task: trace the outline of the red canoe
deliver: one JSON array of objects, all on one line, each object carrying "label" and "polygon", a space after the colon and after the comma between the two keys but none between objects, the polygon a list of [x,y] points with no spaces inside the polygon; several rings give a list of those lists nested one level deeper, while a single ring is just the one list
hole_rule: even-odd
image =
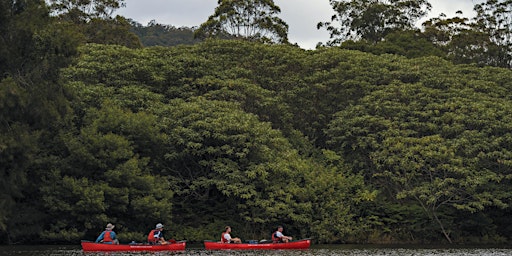
[{"label": "red canoe", "polygon": [[303,240],[292,241],[285,243],[242,243],[238,244],[234,243],[223,243],[216,241],[204,241],[205,249],[210,250],[270,250],[293,249],[308,249],[311,244],[311,239],[301,239]]},{"label": "red canoe", "polygon": [[181,251],[185,250],[186,245],[186,241],[179,241],[175,243],[171,243],[164,245],[135,244],[107,244],[97,243],[89,241],[82,241],[81,243],[83,251],[121,251],[125,252],[134,251]]}]

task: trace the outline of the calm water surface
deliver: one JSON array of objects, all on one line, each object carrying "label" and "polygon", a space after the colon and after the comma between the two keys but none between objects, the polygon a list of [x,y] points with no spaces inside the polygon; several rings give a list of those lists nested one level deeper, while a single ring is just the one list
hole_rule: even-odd
[{"label": "calm water surface", "polygon": [[199,245],[187,245],[187,250],[183,252],[161,252],[145,253],[141,252],[133,253],[119,253],[115,252],[105,253],[83,253],[80,246],[0,246],[0,256],[101,256],[128,256],[132,255],[143,256],[174,255],[214,255],[253,256],[260,255],[301,256],[317,256],[321,255],[344,256],[437,256],[499,256],[512,255],[512,249],[506,248],[438,248],[418,247],[390,248],[370,246],[330,245],[313,245],[310,249],[304,250],[248,251],[206,251]]}]

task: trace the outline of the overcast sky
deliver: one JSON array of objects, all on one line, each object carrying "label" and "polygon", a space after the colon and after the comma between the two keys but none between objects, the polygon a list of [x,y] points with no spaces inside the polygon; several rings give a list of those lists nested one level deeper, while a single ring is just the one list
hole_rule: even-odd
[{"label": "overcast sky", "polygon": [[[122,8],[116,13],[136,21],[143,25],[147,25],[149,21],[154,20],[158,23],[178,27],[195,27],[206,21],[213,13],[218,4],[218,0],[125,0],[126,7]],[[296,43],[301,47],[307,49],[314,49],[318,42],[327,42],[329,39],[329,33],[324,29],[317,30],[316,26],[319,21],[329,21],[334,12],[331,7],[328,0],[274,0],[274,3],[281,8],[281,12],[278,16],[286,22],[289,26],[288,38],[291,43]],[[440,13],[444,13],[449,17],[455,16],[456,10],[462,10],[465,17],[471,17],[475,14],[472,9],[475,4],[481,2],[481,0],[429,0],[433,7],[429,17],[437,17]]]}]

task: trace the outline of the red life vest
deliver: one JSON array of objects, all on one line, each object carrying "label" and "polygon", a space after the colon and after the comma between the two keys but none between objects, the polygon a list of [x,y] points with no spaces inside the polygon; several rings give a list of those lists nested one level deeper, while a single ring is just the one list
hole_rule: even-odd
[{"label": "red life vest", "polygon": [[111,232],[113,231],[105,231],[104,235],[103,240],[104,243],[111,242],[113,242],[113,240],[111,236]]},{"label": "red life vest", "polygon": [[224,238],[224,236],[226,233],[227,232],[223,232],[221,235],[221,243],[229,243],[229,241],[228,240]]},{"label": "red life vest", "polygon": [[158,230],[154,229],[153,230],[152,229],[148,235],[148,239],[147,237],[148,243],[156,243],[157,241],[155,237],[154,236],[155,231],[156,231]]},{"label": "red life vest", "polygon": [[272,235],[272,239],[273,243],[277,243],[282,242],[282,237],[277,237],[276,235],[277,231],[275,231]]}]

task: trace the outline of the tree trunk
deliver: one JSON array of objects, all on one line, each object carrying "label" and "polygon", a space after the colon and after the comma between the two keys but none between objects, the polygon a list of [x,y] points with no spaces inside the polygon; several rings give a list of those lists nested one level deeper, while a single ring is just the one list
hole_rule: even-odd
[{"label": "tree trunk", "polygon": [[449,235],[444,228],[444,226],[437,216],[435,212],[433,211],[432,213],[434,217],[434,218],[440,227],[442,231],[442,232],[445,237],[449,242],[451,244],[452,242],[449,236]]}]

